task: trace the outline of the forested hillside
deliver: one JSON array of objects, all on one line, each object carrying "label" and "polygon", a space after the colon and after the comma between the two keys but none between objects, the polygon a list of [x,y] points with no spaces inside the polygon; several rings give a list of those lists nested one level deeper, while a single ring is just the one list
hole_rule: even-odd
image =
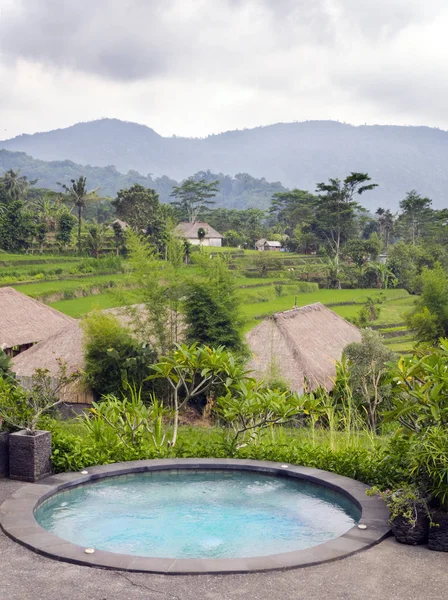
[{"label": "forested hillside", "polygon": [[[448,132],[426,127],[371,126],[355,126],[329,121],[312,121],[300,123],[278,124],[246,130],[231,131],[201,139],[172,137],[164,138],[148,127],[112,119],[103,119],[94,122],[80,123],[68,128],[32,135],[22,135],[0,143],[0,147],[12,151],[21,151],[41,160],[72,160],[79,164],[107,167],[109,188],[103,180],[104,193],[113,193],[117,188],[136,182],[152,186],[147,178],[135,173],[120,176],[110,165],[114,165],[122,174],[132,170],[158,178],[165,176],[179,180],[199,171],[230,174],[249,173],[256,178],[263,177],[270,181],[279,181],[285,186],[315,191],[316,183],[332,177],[344,177],[351,171],[368,172],[379,185],[378,193],[367,199],[367,208],[374,209],[379,205],[396,209],[408,190],[414,189],[433,199],[434,207],[441,208],[446,205],[448,146]],[[64,162],[48,168],[69,169],[70,165]],[[93,183],[95,172],[89,172],[84,167],[83,171]],[[229,202],[229,206],[248,206]]]},{"label": "forested hillside", "polygon": [[[171,201],[170,195],[173,187],[179,183],[166,176],[158,177],[144,176],[135,171],[130,171],[126,174],[120,173],[114,166],[102,167],[83,166],[68,160],[48,162],[31,158],[28,154],[23,153],[0,150],[0,173],[10,169],[18,170],[31,181],[37,180],[36,185],[40,188],[45,188],[55,190],[62,190],[57,182],[67,183],[72,179],[76,179],[81,176],[86,176],[92,188],[99,188],[100,194],[106,197],[115,197],[118,190],[128,188],[137,183],[157,191],[162,202],[166,203]],[[262,178],[257,179],[245,173],[240,173],[233,177],[221,173],[201,172],[195,175],[199,178],[203,177],[208,181],[220,180],[220,188],[215,200],[217,206],[225,208],[248,208],[253,207],[268,209],[274,193],[285,191],[284,187],[278,182],[271,183]]]}]

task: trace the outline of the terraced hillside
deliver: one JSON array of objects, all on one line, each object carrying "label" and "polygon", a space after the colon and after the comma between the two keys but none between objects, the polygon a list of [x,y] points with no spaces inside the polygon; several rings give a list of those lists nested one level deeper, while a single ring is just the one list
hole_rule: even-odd
[{"label": "terraced hillside", "polygon": [[[316,302],[321,302],[344,318],[353,320],[369,297],[378,303],[379,317],[369,325],[381,332],[390,348],[398,352],[410,351],[414,342],[412,332],[407,329],[404,320],[404,314],[411,309],[415,299],[404,290],[356,289],[331,290],[318,288],[317,284],[303,281],[305,273],[321,273],[324,263],[323,258],[280,253],[271,259],[275,261],[274,270],[261,274],[257,265],[257,252],[247,251],[227,251],[229,263],[234,272],[241,299],[243,313],[246,317],[245,330],[249,330],[267,316],[273,313]],[[139,290],[132,287],[123,261],[117,257],[105,257],[100,259],[54,256],[29,256],[0,254],[0,285],[11,285],[23,293],[47,303],[64,313],[77,318],[96,308],[103,309],[139,302]],[[193,276],[198,272],[193,264],[182,268],[182,274]]]}]

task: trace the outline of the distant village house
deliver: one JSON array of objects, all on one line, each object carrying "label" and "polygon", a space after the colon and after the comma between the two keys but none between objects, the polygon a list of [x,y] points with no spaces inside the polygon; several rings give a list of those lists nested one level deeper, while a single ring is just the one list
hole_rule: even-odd
[{"label": "distant village house", "polygon": [[281,242],[277,241],[269,241],[265,239],[261,239],[255,242],[255,249],[261,251],[281,251]]},{"label": "distant village house", "polygon": [[[178,224],[174,231],[176,236],[186,239],[193,245],[199,245],[217,247],[221,247],[223,238],[224,236],[211,227],[208,223],[200,222],[193,223],[189,222],[185,222]],[[204,236],[201,241],[198,234],[200,229],[204,229],[205,234]]]}]

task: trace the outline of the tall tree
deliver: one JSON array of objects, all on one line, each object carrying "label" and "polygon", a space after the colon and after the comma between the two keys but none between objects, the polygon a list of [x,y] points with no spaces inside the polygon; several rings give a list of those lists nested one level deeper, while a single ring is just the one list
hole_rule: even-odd
[{"label": "tall tree", "polygon": [[381,207],[376,210],[378,228],[378,232],[380,237],[383,242],[386,252],[394,232],[395,218],[393,214],[389,209],[385,209]]},{"label": "tall tree", "polygon": [[120,190],[112,204],[115,208],[117,216],[130,225],[135,232],[146,232],[152,245],[155,246],[158,252],[162,253],[166,246],[168,238],[167,224],[172,216],[172,210],[169,206],[162,204],[156,191],[150,188],[144,188],[142,185],[136,184],[127,189]]},{"label": "tall tree", "polygon": [[326,245],[337,268],[336,286],[340,288],[339,273],[339,264],[342,245],[354,234],[356,214],[362,207],[354,199],[355,194],[360,195],[375,188],[378,184],[368,183],[371,179],[368,174],[353,172],[342,181],[338,179],[330,179],[328,183],[318,183],[316,187],[319,194],[317,204],[315,226],[316,233]]},{"label": "tall tree", "polygon": [[58,183],[63,189],[67,200],[77,212],[78,224],[78,238],[77,236],[78,253],[81,254],[82,250],[81,234],[82,220],[82,212],[86,207],[88,202],[98,200],[97,189],[89,191],[87,189],[87,182],[86,177],[81,176],[77,179],[72,179],[70,187],[65,184]]},{"label": "tall tree", "polygon": [[302,230],[311,224],[313,220],[317,201],[317,197],[306,191],[298,189],[294,189],[290,191],[275,193],[272,198],[271,205],[269,211],[270,215],[284,228],[284,232],[291,236],[294,229],[299,225]]},{"label": "tall tree", "polygon": [[25,196],[26,192],[30,186],[35,184],[36,181],[29,182],[27,178],[28,177],[20,175],[20,168],[16,171],[10,169],[4,173],[4,174],[0,179],[0,183],[4,188],[7,194],[11,200],[17,200]]},{"label": "tall tree", "polygon": [[209,206],[215,203],[212,199],[217,193],[219,189],[219,181],[215,181],[207,183],[205,179],[195,180],[192,176],[183,182],[180,186],[174,186],[171,194],[176,200],[170,203],[176,208],[181,220],[187,220],[192,223],[197,222],[201,216],[209,210]]},{"label": "tall tree", "polygon": [[399,204],[402,214],[400,215],[399,222],[401,226],[403,238],[407,241],[415,245],[423,235],[425,226],[429,224],[433,219],[434,213],[431,208],[432,200],[426,197],[422,197],[416,190],[411,190]]},{"label": "tall tree", "polygon": [[241,350],[243,346],[241,331],[242,318],[240,311],[240,305],[233,274],[229,270],[227,265],[223,259],[216,257],[211,262],[208,258],[201,261],[201,267],[204,279],[196,278],[188,284],[187,292],[184,301],[185,320],[187,325],[186,334],[187,343],[198,343],[213,347],[223,346],[231,350]]}]

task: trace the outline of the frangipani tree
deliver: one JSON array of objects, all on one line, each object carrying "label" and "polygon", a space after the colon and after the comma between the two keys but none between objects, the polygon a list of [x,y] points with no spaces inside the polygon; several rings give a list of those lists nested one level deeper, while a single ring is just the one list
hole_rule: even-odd
[{"label": "frangipani tree", "polygon": [[221,385],[229,388],[249,379],[244,363],[223,347],[211,348],[207,346],[200,346],[196,343],[189,346],[183,344],[177,345],[174,351],[170,354],[161,358],[159,362],[151,366],[156,373],[147,379],[161,378],[166,380],[171,388],[174,414],[174,425],[171,446],[176,444],[179,420],[179,412],[192,398],[209,393],[213,388]]},{"label": "frangipani tree", "polygon": [[300,397],[288,391],[281,391],[274,389],[267,389],[253,379],[240,381],[216,401],[215,411],[228,427],[232,433],[231,446],[235,449],[241,448],[257,438],[260,431],[275,425],[284,424],[296,420],[301,416],[307,414],[307,396]]}]

